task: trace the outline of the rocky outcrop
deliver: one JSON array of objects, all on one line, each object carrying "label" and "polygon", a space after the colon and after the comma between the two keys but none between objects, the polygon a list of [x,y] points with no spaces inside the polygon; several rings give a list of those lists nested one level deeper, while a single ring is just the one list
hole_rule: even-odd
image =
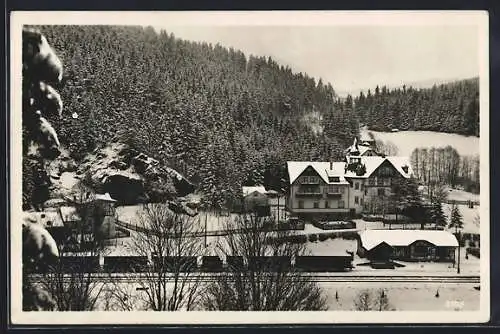
[{"label": "rocky outcrop", "polygon": [[[68,159],[68,154],[63,153],[51,166],[51,177],[58,187],[64,188],[63,180],[69,180],[69,173],[76,179],[85,180],[95,191],[103,193],[107,192],[121,204],[133,204],[146,202],[150,200],[156,201],[173,200],[180,196],[185,196],[195,191],[195,185],[174,169],[166,166],[162,166],[158,160],[152,158],[141,152],[131,149],[125,144],[115,143],[104,148],[96,150],[84,158],[82,162],[77,166],[72,159]],[[178,212],[189,214],[196,214],[193,209],[183,205],[172,204]],[[71,197],[71,192],[77,192],[78,188],[65,191],[60,191],[63,195]]]}]

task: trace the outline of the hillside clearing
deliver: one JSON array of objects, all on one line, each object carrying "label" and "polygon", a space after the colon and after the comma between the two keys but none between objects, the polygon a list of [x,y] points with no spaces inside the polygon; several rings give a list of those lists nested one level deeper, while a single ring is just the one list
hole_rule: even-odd
[{"label": "hillside clearing", "polygon": [[424,148],[439,147],[445,147],[449,145],[456,149],[460,155],[478,155],[480,151],[479,141],[479,137],[469,136],[469,137],[457,134],[428,131],[410,131],[388,132],[379,132],[370,130],[369,132],[373,133],[376,140],[380,140],[384,142],[392,142],[398,149],[398,154],[402,156],[410,156],[413,150],[420,147]]}]

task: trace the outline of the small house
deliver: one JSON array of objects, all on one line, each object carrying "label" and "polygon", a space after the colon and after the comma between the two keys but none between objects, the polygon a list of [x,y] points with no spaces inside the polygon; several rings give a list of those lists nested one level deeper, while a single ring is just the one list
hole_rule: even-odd
[{"label": "small house", "polygon": [[360,256],[372,260],[381,261],[385,261],[393,259],[407,261],[432,261],[455,262],[455,251],[458,246],[458,242],[455,236],[447,231],[437,230],[366,230],[359,233],[357,254]]},{"label": "small house", "polygon": [[243,186],[242,189],[244,211],[249,212],[257,212],[259,216],[268,216],[270,213],[270,208],[269,203],[268,194],[264,186]]}]

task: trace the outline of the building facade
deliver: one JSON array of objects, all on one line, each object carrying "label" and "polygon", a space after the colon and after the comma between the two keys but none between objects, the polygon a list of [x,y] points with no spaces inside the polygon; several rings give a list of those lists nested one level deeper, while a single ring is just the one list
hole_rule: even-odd
[{"label": "building facade", "polygon": [[455,236],[447,231],[425,230],[366,230],[359,233],[357,254],[372,261],[387,261],[391,260],[414,261],[430,261],[455,262],[455,253],[458,246],[458,242]]},{"label": "building facade", "polygon": [[408,157],[389,157],[379,156],[372,147],[358,145],[356,138],[353,145],[346,150],[345,160],[341,162],[325,162],[291,161],[287,162],[290,186],[287,202],[287,208],[291,213],[305,218],[324,219],[352,216],[363,213],[372,213],[390,210],[391,185],[396,178],[410,178],[411,172]]}]

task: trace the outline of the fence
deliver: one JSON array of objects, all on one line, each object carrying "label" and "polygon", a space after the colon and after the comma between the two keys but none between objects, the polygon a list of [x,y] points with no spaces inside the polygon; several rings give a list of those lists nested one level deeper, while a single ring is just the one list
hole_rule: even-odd
[{"label": "fence", "polygon": [[475,206],[479,206],[481,202],[477,201],[465,200],[466,201],[450,200],[445,200],[442,202],[447,204],[454,205],[466,205],[470,208],[472,208]]}]

